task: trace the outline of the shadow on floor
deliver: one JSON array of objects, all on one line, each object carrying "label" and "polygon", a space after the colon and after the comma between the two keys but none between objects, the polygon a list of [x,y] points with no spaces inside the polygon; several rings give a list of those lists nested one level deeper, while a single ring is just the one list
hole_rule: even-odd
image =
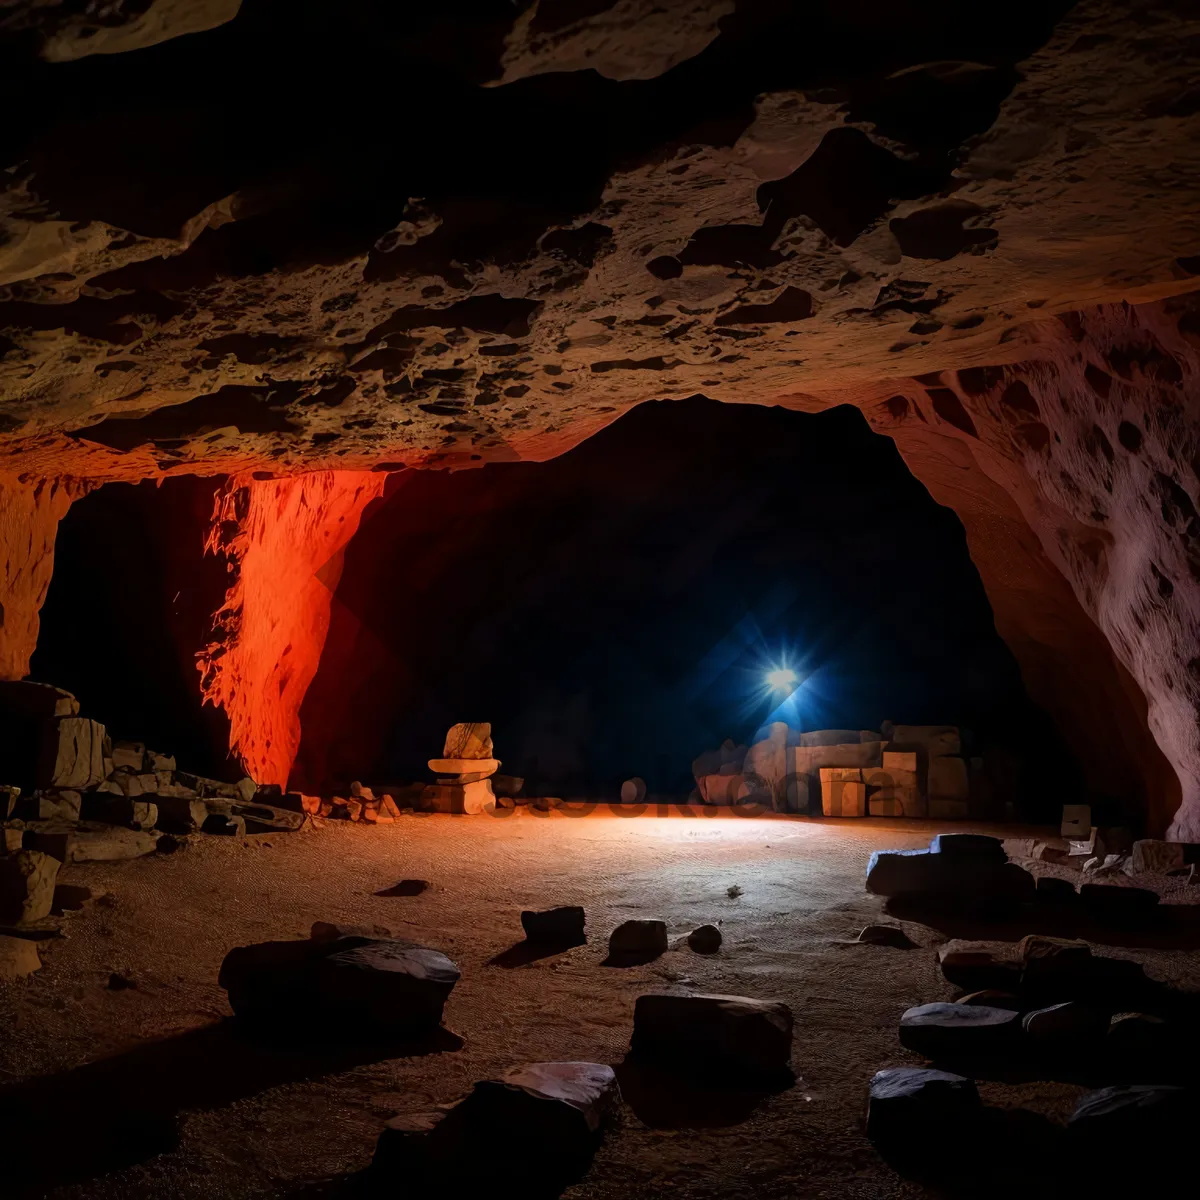
[{"label": "shadow on floor", "polygon": [[641,952],[616,953],[610,952],[600,964],[604,967],[627,968],[645,965],[658,959],[664,951],[654,950]]},{"label": "shadow on floor", "polygon": [[795,1086],[794,1077],[756,1083],[728,1080],[714,1081],[674,1069],[670,1065],[643,1060],[629,1054],[623,1062],[614,1067],[625,1103],[644,1124],[653,1129],[687,1129],[724,1128],[743,1123],[765,1099]]},{"label": "shadow on floor", "polygon": [[543,941],[522,940],[488,960],[485,965],[512,968],[525,966],[537,961],[558,955],[578,946],[586,944],[586,936],[553,942]]},{"label": "shadow on floor", "polygon": [[388,1042],[314,1043],[311,1034],[270,1041],[249,1037],[232,1018],[170,1038],[155,1042],[54,1075],[39,1077],[0,1089],[0,1159],[5,1165],[5,1196],[39,1196],[57,1185],[82,1182],[173,1149],[178,1143],[178,1116],[185,1110],[218,1108],[282,1084],[337,1074],[368,1063],[454,1051],[462,1047],[462,1039],[442,1028],[421,1039]]},{"label": "shadow on floor", "polygon": [[884,911],[892,917],[925,925],[951,938],[1018,941],[1029,933],[1080,939],[1098,944],[1131,949],[1200,950],[1200,905],[1159,905],[1142,923],[1126,925],[1102,924],[1080,904],[1028,905],[1016,912],[990,917],[909,899],[893,898],[885,902]]}]

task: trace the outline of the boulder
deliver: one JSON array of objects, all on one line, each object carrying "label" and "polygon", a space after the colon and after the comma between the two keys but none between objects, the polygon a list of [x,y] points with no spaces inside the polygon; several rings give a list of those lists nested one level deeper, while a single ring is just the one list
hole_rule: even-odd
[{"label": "boulder", "polygon": [[0,858],[0,924],[11,925],[40,921],[50,915],[60,862],[48,854],[31,849],[25,849]]},{"label": "boulder", "polygon": [[793,1020],[790,1008],[784,1003],[727,995],[692,994],[688,995],[646,994],[636,999],[631,1050],[639,1058],[664,1060],[702,1072],[728,1073],[741,1076],[778,1077],[790,1071]]},{"label": "boulder", "polygon": [[81,820],[82,796],[80,792],[70,789],[57,791],[39,792],[29,798],[28,802],[22,801],[22,815],[30,820],[55,821],[73,823]]},{"label": "boulder", "polygon": [[440,1024],[444,1003],[461,975],[453,962],[438,951],[397,940],[348,936],[339,938],[263,943],[234,949],[225,956],[217,982],[226,990],[235,1015],[249,1022],[309,1021],[319,1012],[326,1027],[357,1035],[405,1036],[430,1031]]},{"label": "boulder", "polygon": [[521,913],[521,924],[527,940],[532,942],[553,943],[582,943],[585,939],[585,910],[579,906],[561,906],[548,910],[540,911],[526,910]]},{"label": "boulder", "polygon": [[952,939],[939,948],[937,957],[942,974],[949,982],[970,992],[993,988],[1005,991],[1016,990],[1020,981],[1020,964],[1010,943],[983,942]]},{"label": "boulder", "polygon": [[644,804],[647,792],[647,785],[641,777],[633,777],[623,782],[620,791],[620,799],[623,804]]},{"label": "boulder", "polygon": [[82,822],[77,826],[65,826],[59,823],[46,822],[28,825],[24,837],[25,846],[49,855],[64,864],[103,861],[122,861],[143,856],[156,850],[159,837],[157,833],[140,831],[96,822]]},{"label": "boulder", "polygon": [[939,833],[932,839],[929,848],[931,853],[1001,863],[1006,862],[1008,857],[1001,839],[987,835],[964,833]]},{"label": "boulder", "polygon": [[496,774],[491,777],[492,788],[494,793],[497,797],[515,798],[521,794],[525,782],[523,778],[509,775]]},{"label": "boulder", "polygon": [[1028,985],[1035,985],[1041,980],[1066,974],[1075,974],[1090,967],[1092,954],[1090,945],[1085,941],[1041,935],[1026,935],[1017,945],[1016,952],[1023,971],[1023,982]]},{"label": "boulder", "polygon": [[695,952],[701,954],[714,954],[720,949],[723,939],[721,931],[716,925],[706,924],[696,928],[688,934],[687,941],[690,948]]},{"label": "boulder", "polygon": [[40,969],[41,963],[36,941],[24,937],[15,937],[0,935],[0,981],[14,980],[28,976]]},{"label": "boulder", "polygon": [[631,919],[624,922],[611,932],[609,939],[609,954],[615,957],[634,955],[659,954],[664,952],[668,949],[666,923],[660,920]]},{"label": "boulder", "polygon": [[957,1127],[978,1117],[983,1107],[975,1083],[962,1076],[929,1068],[893,1068],[877,1072],[870,1083],[867,1116],[867,1135],[874,1142],[906,1148],[915,1141],[923,1147],[932,1139],[954,1137]]},{"label": "boulder", "polygon": [[82,717],[65,717],[44,723],[38,765],[38,781],[40,786],[47,788],[85,789],[98,785],[105,777],[104,753],[105,727],[99,723]]},{"label": "boulder", "polygon": [[460,723],[455,725],[448,731],[444,744],[443,757],[447,759],[491,759],[493,754],[493,746],[490,723]]},{"label": "boulder", "polygon": [[1072,1000],[1026,1013],[1023,1019],[1022,1026],[1026,1035],[1038,1041],[1073,1047],[1085,1047],[1094,1044],[1107,1033],[1109,1023],[1108,1014]]},{"label": "boulder", "polygon": [[867,871],[867,889],[876,894],[896,898],[907,898],[983,910],[1005,910],[1032,900],[1035,886],[1033,876],[1016,864],[922,850],[907,851],[877,851],[872,854]]},{"label": "boulder", "polygon": [[1134,874],[1149,873],[1166,874],[1174,870],[1182,869],[1187,863],[1185,856],[1185,847],[1183,843],[1163,841],[1151,839],[1144,839],[1133,842],[1130,869]]},{"label": "boulder", "polygon": [[1068,1122],[1068,1133],[1081,1151],[1095,1153],[1106,1161],[1128,1149],[1189,1144],[1200,1107],[1194,1090],[1162,1085],[1118,1085],[1087,1092],[1079,1100]]},{"label": "boulder", "polygon": [[1135,926],[1155,917],[1160,898],[1156,892],[1140,888],[1098,884],[1083,884],[1079,891],[1080,899],[1090,915],[1102,923],[1117,926]]},{"label": "boulder", "polygon": [[606,1064],[574,1063],[534,1063],[510,1069],[498,1078],[477,1083],[470,1095],[460,1102],[430,1111],[405,1115],[388,1122],[380,1136],[368,1175],[374,1193],[467,1196],[493,1194],[534,1197],[559,1195],[584,1171],[621,1099],[614,1072]]},{"label": "boulder", "polygon": [[1008,1046],[1021,1027],[1020,1013],[1007,1009],[939,1002],[909,1008],[900,1019],[899,1038],[902,1045],[935,1060],[942,1056],[965,1056],[994,1053]]}]

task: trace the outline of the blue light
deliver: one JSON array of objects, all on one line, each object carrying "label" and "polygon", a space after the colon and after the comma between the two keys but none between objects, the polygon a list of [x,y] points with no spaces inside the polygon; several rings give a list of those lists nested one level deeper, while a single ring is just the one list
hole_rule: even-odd
[{"label": "blue light", "polygon": [[764,678],[766,683],[773,691],[783,691],[793,689],[799,682],[797,674],[791,668],[781,667],[769,671]]}]

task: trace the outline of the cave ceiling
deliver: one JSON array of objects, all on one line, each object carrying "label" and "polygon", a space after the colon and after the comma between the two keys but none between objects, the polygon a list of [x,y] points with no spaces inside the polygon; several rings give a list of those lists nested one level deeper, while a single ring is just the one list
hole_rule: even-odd
[{"label": "cave ceiling", "polygon": [[270,472],[464,465],[556,454],[640,401],[696,394],[746,403],[840,393],[871,382],[1036,358],[1056,317],[1096,304],[1161,300],[1200,288],[1200,8],[1194,3],[1024,0],[985,9],[958,1],[570,0],[391,3],[248,0],[2,0],[0,29],[0,469],[101,481],[186,472]]}]

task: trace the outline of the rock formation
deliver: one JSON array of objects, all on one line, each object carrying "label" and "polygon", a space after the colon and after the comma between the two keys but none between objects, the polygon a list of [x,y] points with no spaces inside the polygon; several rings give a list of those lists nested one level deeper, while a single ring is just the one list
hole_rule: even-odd
[{"label": "rock formation", "polygon": [[[303,5],[303,17],[273,0],[143,4],[8,3],[0,16],[1,97],[10,116],[0,154],[0,471],[30,481],[0,489],[0,511],[36,512],[37,538],[6,554],[2,673],[24,671],[67,477],[95,484],[185,472],[230,476],[212,545],[232,549],[239,577],[220,620],[225,640],[204,653],[206,694],[231,708],[235,744],[255,778],[280,781],[295,751],[299,703],[320,651],[330,594],[311,574],[336,556],[388,471],[557,455],[642,400],[691,396],[815,409],[850,401],[897,443],[916,476],[960,516],[997,616],[1035,697],[1053,711],[1093,780],[1143,797],[1151,826],[1200,839],[1200,403],[1200,204],[1200,114],[1193,75],[1199,25],[1186,6],[1115,0],[1024,0],[986,14],[947,0],[911,9],[861,0],[796,5],[718,0],[487,1],[473,6]],[[214,63],[241,85],[213,89]]]}]

